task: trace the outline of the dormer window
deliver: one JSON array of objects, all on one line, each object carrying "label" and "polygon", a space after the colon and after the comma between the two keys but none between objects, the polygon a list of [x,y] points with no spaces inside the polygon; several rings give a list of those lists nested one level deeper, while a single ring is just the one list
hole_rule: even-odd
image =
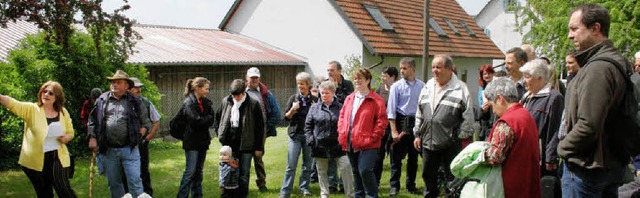
[{"label": "dormer window", "polygon": [[435,20],[433,17],[429,17],[429,24],[434,31],[436,32],[439,37],[449,38],[445,31],[443,30]]},{"label": "dormer window", "polygon": [[473,30],[463,21],[460,20],[459,22],[463,28],[467,31],[468,34],[474,37],[478,37],[477,36]]},{"label": "dormer window", "polygon": [[445,18],[443,19],[448,26],[456,35],[461,36],[461,33],[459,31],[448,19]]},{"label": "dormer window", "polygon": [[395,32],[395,31],[389,22],[385,17],[380,11],[378,7],[369,5],[363,5],[382,30],[382,31],[389,32]]}]

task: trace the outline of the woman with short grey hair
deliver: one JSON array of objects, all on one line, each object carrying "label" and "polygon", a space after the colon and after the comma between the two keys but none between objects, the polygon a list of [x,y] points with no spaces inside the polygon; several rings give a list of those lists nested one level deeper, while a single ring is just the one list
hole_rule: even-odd
[{"label": "woman with short grey hair", "polygon": [[288,130],[289,139],[288,143],[287,164],[280,192],[280,197],[290,197],[292,192],[299,158],[302,154],[302,170],[300,175],[299,184],[300,193],[304,196],[311,196],[309,189],[310,177],[312,170],[312,163],[311,150],[306,139],[304,128],[306,118],[312,105],[317,101],[317,97],[312,95],[310,90],[313,84],[313,78],[309,73],[301,72],[296,75],[297,93],[292,94],[289,98],[285,115],[285,120],[289,121]]},{"label": "woman with short grey hair", "polygon": [[354,197],[352,170],[349,160],[338,141],[337,125],[342,104],[334,97],[336,86],[332,81],[324,81],[319,86],[321,102],[312,105],[306,118],[304,131],[305,131],[307,145],[311,147],[311,156],[315,158],[321,192],[320,197],[325,198],[329,196],[330,190],[328,174],[329,160],[335,160],[342,174],[342,178],[344,185],[345,197]]},{"label": "woman with short grey hair", "polygon": [[[536,59],[524,65],[520,70],[523,74],[525,85],[527,91],[520,102],[530,113],[536,122],[539,138],[540,154],[542,162],[541,167],[541,176],[549,175],[557,177],[556,170],[558,166],[557,146],[559,141],[557,134],[560,127],[564,105],[564,96],[548,82],[549,78],[548,71],[548,65],[544,60]],[[557,185],[557,190],[561,187]]]},{"label": "woman with short grey hair", "polygon": [[490,101],[493,112],[500,117],[495,123],[493,128],[487,140],[491,145],[484,153],[487,164],[493,166],[500,166],[502,169],[502,177],[505,193],[505,197],[541,197],[540,172],[539,164],[540,156],[538,150],[537,136],[535,122],[528,111],[517,101],[518,96],[515,82],[507,78],[500,77],[493,80],[487,87],[484,92],[485,97]]}]

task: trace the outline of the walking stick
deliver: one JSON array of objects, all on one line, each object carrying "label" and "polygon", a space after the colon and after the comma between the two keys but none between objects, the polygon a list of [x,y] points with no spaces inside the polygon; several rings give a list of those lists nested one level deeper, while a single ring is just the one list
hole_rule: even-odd
[{"label": "walking stick", "polygon": [[95,166],[96,152],[92,152],[92,156],[90,164],[89,182],[89,198],[93,198],[93,182],[94,178]]}]

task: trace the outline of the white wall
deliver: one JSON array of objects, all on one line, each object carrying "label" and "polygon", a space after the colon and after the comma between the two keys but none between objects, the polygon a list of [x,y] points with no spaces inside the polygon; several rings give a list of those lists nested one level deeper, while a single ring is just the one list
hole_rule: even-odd
[{"label": "white wall", "polygon": [[[516,22],[515,13],[511,11],[505,11],[503,0],[491,0],[486,6],[474,19],[481,28],[489,30],[489,37],[503,53],[514,47],[518,47],[522,45],[523,35],[517,32],[516,31]],[[520,5],[526,6],[526,0],[520,0]],[[530,28],[525,27],[524,31],[528,32]]]},{"label": "white wall", "polygon": [[234,17],[228,23],[226,31],[237,33],[259,40],[293,53],[307,58],[309,66],[308,71],[315,75],[327,76],[326,69],[327,63],[333,60],[337,60],[344,64],[345,57],[351,55],[361,55],[363,50],[362,43],[330,4],[327,0],[307,0],[303,1],[297,0],[247,0],[242,2]]}]

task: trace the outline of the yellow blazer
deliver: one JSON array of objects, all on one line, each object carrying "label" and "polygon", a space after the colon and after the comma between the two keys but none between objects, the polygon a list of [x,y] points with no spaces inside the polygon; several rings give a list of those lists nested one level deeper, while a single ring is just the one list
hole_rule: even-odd
[{"label": "yellow blazer", "polygon": [[[44,108],[39,106],[35,103],[27,102],[20,102],[10,98],[7,108],[16,115],[24,120],[24,132],[20,155],[18,163],[27,168],[38,171],[42,171],[44,162],[44,153],[43,149],[44,145],[44,141],[47,134],[48,126]],[[70,116],[67,110],[63,107],[63,111],[59,115],[60,122],[65,134],[70,134],[73,139],[74,132]],[[58,157],[63,167],[70,167],[70,158],[68,150],[65,144],[61,144],[61,146],[58,150]]]}]

